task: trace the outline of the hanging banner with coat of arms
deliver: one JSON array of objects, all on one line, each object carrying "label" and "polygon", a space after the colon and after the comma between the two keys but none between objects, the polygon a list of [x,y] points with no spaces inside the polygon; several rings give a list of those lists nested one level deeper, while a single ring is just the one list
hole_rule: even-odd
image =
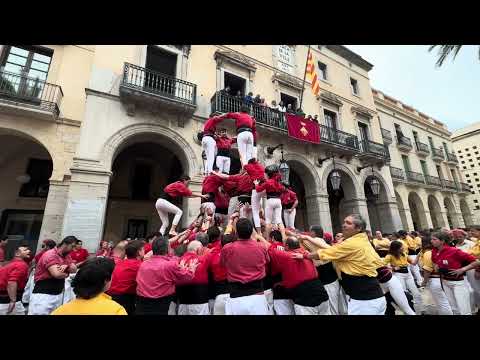
[{"label": "hanging banner with coat of arms", "polygon": [[287,121],[288,135],[299,140],[314,143],[320,143],[320,131],[318,123],[311,120],[308,120],[303,117],[287,113],[285,114]]}]

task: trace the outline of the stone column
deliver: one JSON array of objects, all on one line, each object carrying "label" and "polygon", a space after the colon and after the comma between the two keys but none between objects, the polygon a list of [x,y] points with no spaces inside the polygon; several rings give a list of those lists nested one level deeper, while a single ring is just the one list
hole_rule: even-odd
[{"label": "stone column", "polygon": [[[442,217],[444,225],[444,227],[450,229],[450,225],[449,224],[447,215],[447,211],[442,211],[440,214],[441,218]],[[452,221],[453,223],[453,218]]]},{"label": "stone column", "polygon": [[409,208],[405,208],[404,210],[406,221],[407,219],[408,229],[403,229],[406,231],[413,231],[414,229],[413,222],[410,210]]},{"label": "stone column", "polygon": [[403,228],[403,225],[401,219],[399,210],[396,201],[392,201],[386,202],[377,203],[377,210],[379,215],[379,219],[381,224],[381,231],[387,233],[392,233],[397,231]]},{"label": "stone column", "polygon": [[42,226],[40,232],[37,250],[41,247],[42,240],[47,239],[51,239],[57,242],[61,241],[62,228],[66,207],[69,188],[69,183],[55,180],[51,180],[47,199],[43,217]]},{"label": "stone column", "polygon": [[431,215],[430,211],[425,211],[425,214],[426,224],[422,224],[422,227],[428,229],[433,228],[433,223],[431,217]]},{"label": "stone column", "polygon": [[72,175],[63,225],[62,236],[74,235],[83,241],[83,246],[91,253],[96,251],[103,236],[109,187],[111,172],[96,170],[86,167],[81,167],[77,166],[71,169]]},{"label": "stone column", "polygon": [[325,231],[332,232],[332,225],[331,221],[329,204],[328,199],[328,195],[316,193],[317,194],[307,195],[306,197],[307,219],[310,226],[313,225],[321,225]]},{"label": "stone column", "polygon": [[[182,227],[186,227],[191,224],[198,215],[201,203],[201,199],[197,197],[195,198],[184,198],[183,207],[183,215],[181,221]],[[189,187],[192,192],[201,193],[202,183],[202,176],[196,176],[189,182]]]},{"label": "stone column", "polygon": [[371,229],[370,221],[368,211],[367,202],[365,198],[361,199],[358,199],[344,200],[343,205],[343,212],[345,216],[356,213],[357,214],[361,215],[366,222],[367,224],[367,229]]}]

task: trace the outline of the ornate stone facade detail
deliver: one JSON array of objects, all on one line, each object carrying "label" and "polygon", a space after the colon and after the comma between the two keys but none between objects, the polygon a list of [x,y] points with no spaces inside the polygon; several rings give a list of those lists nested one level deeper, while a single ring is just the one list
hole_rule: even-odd
[{"label": "ornate stone facade detail", "polygon": [[341,107],[343,106],[343,102],[334,94],[327,91],[322,91],[318,98],[322,100],[322,102],[326,102],[332,104],[336,106]]},{"label": "ornate stone facade detail", "polygon": [[282,72],[275,72],[273,76],[272,77],[272,82],[277,82],[283,85],[291,88],[295,90],[302,91],[303,87],[303,81],[295,77]]},{"label": "ornate stone facade detail", "polygon": [[214,59],[216,60],[218,69],[224,62],[228,62],[233,64],[245,68],[250,72],[255,74],[257,67],[254,62],[253,62],[246,57],[241,54],[231,51],[223,51],[217,50],[214,55]]}]

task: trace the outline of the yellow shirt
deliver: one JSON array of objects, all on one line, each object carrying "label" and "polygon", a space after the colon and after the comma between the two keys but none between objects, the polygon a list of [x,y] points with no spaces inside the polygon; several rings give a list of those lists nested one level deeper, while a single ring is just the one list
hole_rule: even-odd
[{"label": "yellow shirt", "polygon": [[123,306],[112,300],[110,296],[104,293],[102,293],[91,299],[80,299],[78,298],[68,303],[61,306],[51,313],[51,315],[127,315],[127,313]]},{"label": "yellow shirt", "polygon": [[[418,241],[410,236],[408,235],[407,235],[405,240],[406,240],[405,242],[408,248],[408,249],[415,250],[419,247],[417,244],[418,244]],[[420,240],[420,245],[421,247],[421,238]]]},{"label": "yellow shirt", "polygon": [[422,247],[422,241],[421,237],[417,236],[418,237],[415,237],[416,249],[418,249]]},{"label": "yellow shirt", "polygon": [[480,258],[480,242],[477,241],[470,249],[465,252],[469,253],[478,258]]},{"label": "yellow shirt", "polygon": [[404,252],[400,258],[397,258],[390,254],[387,254],[383,260],[386,266],[387,265],[389,264],[395,267],[404,267],[408,266],[408,259]]},{"label": "yellow shirt", "polygon": [[341,276],[341,272],[354,276],[363,276],[376,277],[377,273],[376,269],[385,265],[370,243],[366,234],[364,233],[359,233],[327,249],[320,249],[317,252],[321,261],[332,261],[340,279]]},{"label": "yellow shirt", "polygon": [[426,271],[430,272],[434,272],[434,268],[432,260],[432,254],[431,250],[428,250],[424,252],[422,251],[419,255],[419,259],[418,263],[421,268]]},{"label": "yellow shirt", "polygon": [[376,250],[389,250],[390,244],[391,243],[389,239],[383,238],[380,240],[376,238],[373,239],[373,244]]}]

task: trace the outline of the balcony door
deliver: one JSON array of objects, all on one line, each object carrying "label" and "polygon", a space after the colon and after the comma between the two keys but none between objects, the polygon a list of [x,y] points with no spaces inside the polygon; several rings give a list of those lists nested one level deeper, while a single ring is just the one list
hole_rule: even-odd
[{"label": "balcony door", "polygon": [[427,165],[425,161],[421,160],[420,160],[422,171],[424,176],[427,177],[429,175]]},{"label": "balcony door", "polygon": [[436,165],[437,173],[438,173],[438,177],[443,180],[443,176],[441,168],[439,165]]},{"label": "balcony door", "polygon": [[358,126],[360,135],[360,143],[361,141],[363,151],[368,151],[369,149],[369,136],[368,125],[361,122],[358,122]]},{"label": "balcony door", "polygon": [[149,91],[161,93],[163,95],[174,96],[176,87],[177,63],[177,54],[166,51],[154,45],[148,45],[147,50],[146,64],[145,85]]},{"label": "balcony door", "polygon": [[243,98],[246,94],[246,86],[247,80],[244,78],[236,75],[226,71],[224,73],[224,85],[223,89],[230,88],[229,95],[234,96],[239,96]]},{"label": "balcony door", "polygon": [[47,78],[53,52],[51,49],[34,47],[7,46],[4,51],[0,60],[0,93],[7,96],[11,96],[34,99],[40,99],[45,82]]},{"label": "balcony door", "polygon": [[411,171],[410,168],[409,160],[407,156],[406,155],[402,155],[402,160],[405,171],[407,173]]}]

